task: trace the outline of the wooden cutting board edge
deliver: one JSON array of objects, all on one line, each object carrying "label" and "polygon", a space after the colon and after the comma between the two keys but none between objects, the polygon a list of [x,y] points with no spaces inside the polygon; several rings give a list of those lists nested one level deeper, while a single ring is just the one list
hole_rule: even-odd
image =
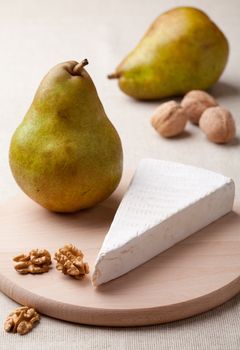
[{"label": "wooden cutting board edge", "polygon": [[107,310],[103,308],[92,308],[61,303],[52,299],[46,298],[21,287],[14,283],[9,279],[0,273],[0,289],[5,295],[22,305],[32,306],[41,313],[48,316],[70,322],[96,326],[113,327],[124,327],[147,326],[172,322],[192,317],[211,310],[221,305],[240,293],[240,276],[233,280],[228,284],[208,294],[180,303],[157,307],[130,310],[128,309],[111,309]]}]

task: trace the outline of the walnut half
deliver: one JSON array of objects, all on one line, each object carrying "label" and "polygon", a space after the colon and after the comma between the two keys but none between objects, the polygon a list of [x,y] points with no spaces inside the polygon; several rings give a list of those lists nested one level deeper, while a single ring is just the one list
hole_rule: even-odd
[{"label": "walnut half", "polygon": [[27,274],[29,273],[34,274],[38,274],[46,272],[48,272],[50,268],[51,263],[52,263],[50,254],[47,250],[43,249],[34,249],[29,252],[29,254],[21,254],[13,258],[14,261],[19,263],[15,265],[15,270],[21,274]]},{"label": "walnut half", "polygon": [[22,306],[24,307],[17,308],[16,310],[9,314],[4,324],[4,330],[8,332],[19,333],[17,334],[23,335],[31,331],[35,323],[40,320],[40,316],[34,308],[26,306]]},{"label": "walnut half", "polygon": [[55,258],[54,258],[57,262],[56,266],[57,270],[76,279],[81,279],[85,276],[84,275],[89,273],[89,267],[87,263],[83,262],[83,258],[84,256],[81,250],[80,250],[73,245],[71,244],[67,244],[62,248],[58,249],[58,250],[55,254]]}]

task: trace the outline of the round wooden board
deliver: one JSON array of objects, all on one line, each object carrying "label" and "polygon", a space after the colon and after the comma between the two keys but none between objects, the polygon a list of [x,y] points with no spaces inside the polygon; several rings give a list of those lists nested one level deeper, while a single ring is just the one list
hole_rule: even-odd
[{"label": "round wooden board", "polygon": [[8,296],[21,304],[34,306],[39,312],[60,319],[85,324],[108,326],[126,326],[147,325],[172,321],[192,316],[211,309],[223,303],[235,295],[240,291],[240,211],[235,206],[234,211],[136,269],[127,274],[96,289],[92,287],[89,275],[81,281],[73,279],[58,272],[55,268],[55,261],[50,272],[40,275],[21,275],[16,272],[13,267],[12,257],[20,253],[29,251],[34,248],[47,248],[52,254],[60,247],[69,242],[82,249],[85,254],[85,259],[89,264],[92,272],[95,259],[104,237],[109,227],[125,187],[121,186],[115,194],[106,201],[95,208],[68,215],[51,213],[37,205],[23,194],[6,202],[0,206],[0,289]]}]

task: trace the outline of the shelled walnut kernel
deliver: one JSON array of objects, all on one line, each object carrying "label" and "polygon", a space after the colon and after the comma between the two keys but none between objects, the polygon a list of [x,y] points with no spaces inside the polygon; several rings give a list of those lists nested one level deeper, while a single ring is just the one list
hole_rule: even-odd
[{"label": "shelled walnut kernel", "polygon": [[23,335],[31,331],[34,325],[34,323],[38,322],[40,320],[40,316],[35,309],[27,306],[23,306],[23,307],[18,308],[8,315],[7,319],[5,321],[4,325],[4,329],[6,332],[10,332],[17,333],[21,335]]},{"label": "shelled walnut kernel", "polygon": [[27,254],[21,254],[13,258],[13,260],[18,263],[13,267],[21,274],[29,274],[27,273],[35,274],[39,274],[50,271],[49,270],[52,262],[50,253],[45,249],[33,249]]},{"label": "shelled walnut kernel", "polygon": [[67,244],[62,248],[58,249],[58,250],[55,254],[55,258],[54,258],[57,262],[56,266],[57,270],[76,279],[81,279],[85,276],[84,275],[89,273],[89,267],[87,263],[83,262],[83,258],[84,256],[81,250],[80,250],[73,245],[71,244]]}]

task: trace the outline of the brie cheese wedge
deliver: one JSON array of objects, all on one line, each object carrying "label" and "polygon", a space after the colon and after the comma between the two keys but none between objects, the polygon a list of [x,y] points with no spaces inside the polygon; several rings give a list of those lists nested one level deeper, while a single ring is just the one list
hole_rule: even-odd
[{"label": "brie cheese wedge", "polygon": [[116,278],[135,268],[211,223],[232,210],[235,188],[232,180],[220,174],[204,169],[173,162],[150,159],[143,159],[139,165],[128,189],[124,196],[102,245],[96,261],[92,279],[93,285],[97,286]]}]

